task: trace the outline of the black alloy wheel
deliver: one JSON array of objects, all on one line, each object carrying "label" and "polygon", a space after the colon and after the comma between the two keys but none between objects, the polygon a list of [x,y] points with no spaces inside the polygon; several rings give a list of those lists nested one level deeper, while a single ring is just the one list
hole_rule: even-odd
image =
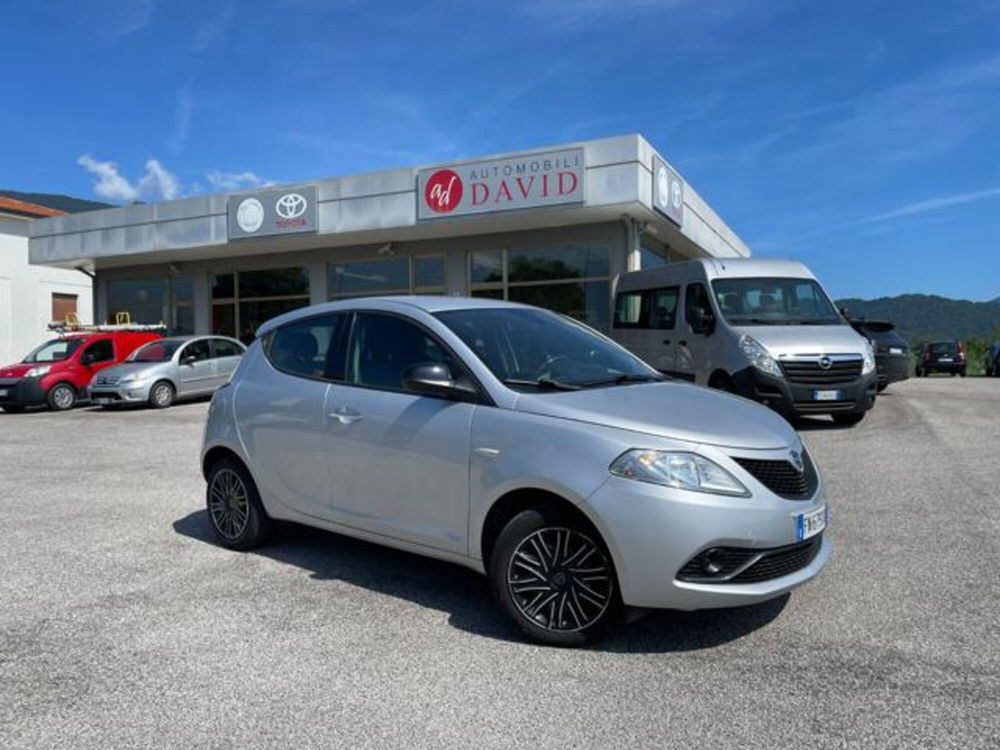
[{"label": "black alloy wheel", "polygon": [[515,515],[500,534],[492,554],[489,575],[494,594],[505,610],[531,639],[550,645],[576,646],[585,644],[601,631],[621,610],[614,568],[605,546],[595,532],[574,519],[564,518],[544,509],[530,509]]},{"label": "black alloy wheel", "polygon": [[225,458],[212,465],[208,474],[206,496],[207,509],[213,530],[222,544],[233,549],[246,550],[257,546],[265,541],[271,535],[273,523],[264,510],[256,487],[246,468],[238,461],[232,458]]}]

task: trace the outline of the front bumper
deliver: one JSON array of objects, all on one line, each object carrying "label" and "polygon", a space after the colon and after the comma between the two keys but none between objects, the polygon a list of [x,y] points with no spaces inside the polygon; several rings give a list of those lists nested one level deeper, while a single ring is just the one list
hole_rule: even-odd
[{"label": "front bumper", "polygon": [[[753,367],[748,367],[734,374],[733,381],[739,395],[759,402],[786,416],[863,412],[872,408],[877,394],[877,380],[875,372],[860,376],[849,382],[823,386],[794,383],[785,378],[766,374]],[[820,401],[813,399],[816,390],[835,390],[840,392],[840,398],[832,401]]]},{"label": "front bumper", "polygon": [[47,395],[41,384],[41,378],[23,378],[11,379],[0,379],[0,406],[24,407],[37,406],[45,404]]},{"label": "front bumper", "polygon": [[818,551],[805,567],[771,580],[752,583],[703,583],[678,580],[678,573],[695,555],[714,547],[769,549],[797,544],[797,516],[826,507],[822,483],[810,501],[786,500],[752,489],[753,497],[735,498],[679,490],[613,476],[586,501],[586,508],[613,554],[624,603],[630,606],[690,610],[747,605],[765,601],[790,591],[815,577],[827,563],[833,547],[823,537]]},{"label": "front bumper", "polygon": [[147,402],[149,395],[149,390],[153,381],[143,380],[141,381],[131,381],[114,385],[94,385],[90,387],[89,392],[91,403],[102,405],[116,405]]}]

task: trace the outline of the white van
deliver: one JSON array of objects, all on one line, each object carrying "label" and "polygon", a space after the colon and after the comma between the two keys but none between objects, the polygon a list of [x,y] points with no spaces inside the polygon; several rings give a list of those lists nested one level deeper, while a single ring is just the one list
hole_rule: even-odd
[{"label": "white van", "polygon": [[732,392],[766,404],[786,416],[829,414],[840,424],[858,424],[874,403],[876,392],[875,358],[870,344],[847,323],[808,268],[795,261],[746,259],[729,260],[705,258],[620,275],[617,283],[612,337],[665,374]]}]

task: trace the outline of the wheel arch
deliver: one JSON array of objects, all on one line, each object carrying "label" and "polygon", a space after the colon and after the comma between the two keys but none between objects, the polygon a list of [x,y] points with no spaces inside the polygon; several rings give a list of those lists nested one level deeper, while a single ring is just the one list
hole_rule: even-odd
[{"label": "wheel arch", "polygon": [[598,527],[581,507],[557,492],[537,487],[523,487],[510,490],[496,499],[490,507],[484,519],[479,535],[481,557],[484,570],[488,573],[491,556],[497,537],[509,520],[524,510],[542,505],[554,506],[582,524],[598,537],[605,547],[610,549],[608,542]]},{"label": "wheel arch", "polygon": [[216,445],[207,450],[202,458],[202,472],[203,478],[207,481],[210,467],[219,461],[225,458],[231,458],[239,462],[250,473],[249,468],[241,456],[236,452],[227,446],[223,445]]}]

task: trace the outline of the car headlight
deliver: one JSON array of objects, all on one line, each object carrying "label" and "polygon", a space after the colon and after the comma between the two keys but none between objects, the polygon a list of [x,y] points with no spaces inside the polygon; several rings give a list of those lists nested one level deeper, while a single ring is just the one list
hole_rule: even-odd
[{"label": "car headlight", "polygon": [[751,492],[727,471],[712,461],[694,453],[633,449],[619,456],[610,466],[610,472],[618,476],[685,490],[732,496],[749,497]]},{"label": "car headlight", "polygon": [[39,366],[33,367],[26,372],[25,377],[38,377],[42,376],[46,374],[50,371],[51,367],[50,365],[43,365]]},{"label": "car headlight", "polygon": [[875,356],[871,343],[866,340],[863,355],[863,364],[862,375],[866,375],[872,372],[876,369]]},{"label": "car headlight", "polygon": [[752,365],[763,372],[773,375],[777,377],[782,377],[782,372],[776,360],[761,343],[748,334],[743,334],[739,341],[739,348],[744,355]]}]

